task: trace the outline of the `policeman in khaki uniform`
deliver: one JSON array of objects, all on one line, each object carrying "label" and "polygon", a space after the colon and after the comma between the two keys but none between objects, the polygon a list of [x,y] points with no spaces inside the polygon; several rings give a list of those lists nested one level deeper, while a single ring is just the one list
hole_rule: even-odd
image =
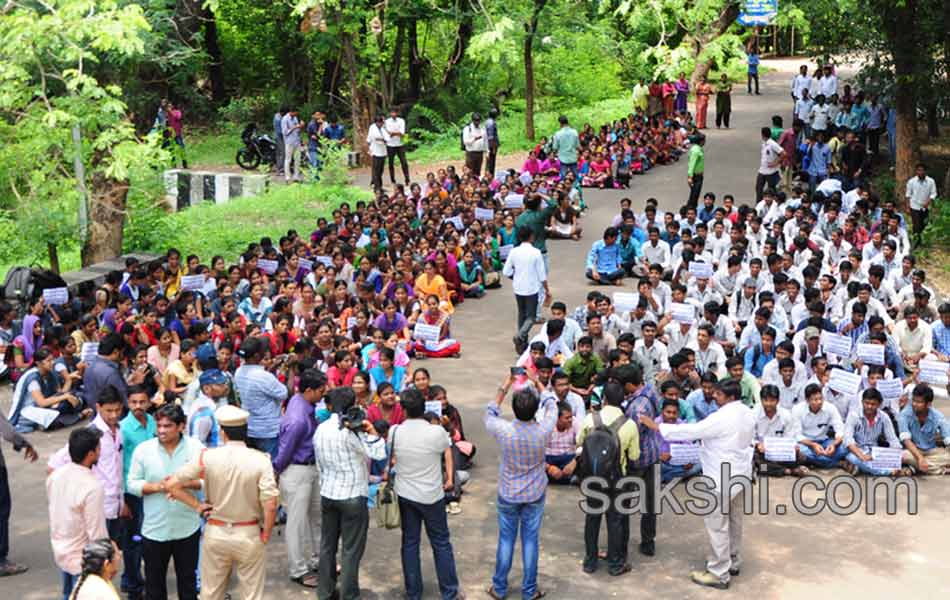
[{"label": "policeman in khaki uniform", "polygon": [[[265,580],[265,548],[275,524],[279,495],[269,455],[245,446],[249,412],[227,404],[214,411],[225,443],[221,447],[203,450],[197,460],[180,469],[166,484],[174,497],[202,514],[208,521],[204,531],[200,565],[202,581],[201,600],[223,600],[232,570],[236,571],[242,600],[262,600]],[[203,479],[206,502],[201,503],[181,486],[184,481]]]}]

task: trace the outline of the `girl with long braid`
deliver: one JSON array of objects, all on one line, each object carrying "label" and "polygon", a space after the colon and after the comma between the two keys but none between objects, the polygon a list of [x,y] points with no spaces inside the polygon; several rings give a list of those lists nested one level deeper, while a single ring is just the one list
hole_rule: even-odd
[{"label": "girl with long braid", "polygon": [[112,579],[118,571],[121,560],[121,554],[114,542],[107,538],[100,538],[89,543],[83,548],[82,559],[82,572],[68,600],[121,600],[111,582]]}]

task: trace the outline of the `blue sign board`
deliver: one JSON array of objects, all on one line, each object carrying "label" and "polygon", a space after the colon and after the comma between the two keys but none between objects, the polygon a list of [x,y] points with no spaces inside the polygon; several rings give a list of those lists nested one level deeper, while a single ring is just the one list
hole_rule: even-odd
[{"label": "blue sign board", "polygon": [[744,7],[738,18],[738,22],[742,25],[747,26],[764,26],[770,24],[778,12],[778,0],[745,0]]}]

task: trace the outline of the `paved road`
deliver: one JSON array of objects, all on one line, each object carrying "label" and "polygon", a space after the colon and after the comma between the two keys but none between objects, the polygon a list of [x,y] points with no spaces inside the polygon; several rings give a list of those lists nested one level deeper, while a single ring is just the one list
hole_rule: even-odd
[{"label": "paved road", "polygon": [[[751,516],[745,520],[744,565],[741,575],[733,580],[732,596],[746,598],[824,598],[851,593],[866,598],[891,598],[901,593],[928,599],[949,588],[944,568],[950,557],[946,542],[950,478],[920,482],[918,515],[889,516],[857,514],[844,518],[825,512],[815,516],[773,514],[777,503],[789,504],[791,480],[773,480],[769,488],[772,514]],[[463,343],[463,359],[426,361],[435,381],[448,387],[451,401],[461,408],[467,432],[478,446],[477,465],[462,504],[464,512],[449,519],[462,585],[471,598],[482,598],[493,569],[497,528],[494,505],[498,451],[481,424],[483,409],[514,359],[510,340],[515,320],[514,302],[508,285],[483,299],[465,303],[453,322],[453,332]],[[634,571],[619,579],[609,578],[603,570],[589,577],[579,567],[583,556],[583,518],[578,508],[579,492],[573,489],[550,489],[541,541],[540,582],[550,598],[627,597],[638,592],[662,598],[725,597],[717,591],[700,589],[688,581],[688,571],[701,567],[708,543],[700,516],[664,514],[659,517],[656,557],[645,558],[635,552],[639,536],[636,515],[632,524],[631,555]],[[748,97],[738,85],[734,97],[733,130],[707,131],[706,189],[735,195],[738,203],[750,201],[758,158],[758,130],[775,113],[787,114],[791,109],[786,83],[796,64],[789,62],[772,62],[773,72],[764,78],[763,97]],[[656,196],[662,209],[673,210],[687,199],[684,161],[635,179],[632,191],[587,191],[590,210],[583,223],[588,235],[582,242],[559,241],[551,245],[552,291],[571,308],[581,303],[589,288],[581,274],[588,246],[617,211],[620,197],[629,194],[638,210],[647,198]],[[58,582],[49,547],[43,467],[27,465],[7,451],[13,483],[12,559],[31,565],[30,573],[2,581],[3,597],[30,599],[55,598]],[[360,579],[367,598],[402,598],[398,532],[372,529]],[[269,549],[268,598],[301,598],[313,596],[287,581],[284,539],[276,534]],[[427,598],[438,598],[429,548],[422,548]],[[66,439],[64,433],[35,436],[44,459]],[[520,595],[520,559],[511,572],[511,599]],[[845,505],[850,498],[844,489],[837,496]],[[813,489],[804,496],[811,502],[817,497]]]}]

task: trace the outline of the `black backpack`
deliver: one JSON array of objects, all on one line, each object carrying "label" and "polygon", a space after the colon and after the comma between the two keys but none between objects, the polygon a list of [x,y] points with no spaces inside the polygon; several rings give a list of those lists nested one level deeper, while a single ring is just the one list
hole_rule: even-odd
[{"label": "black backpack", "polygon": [[578,476],[582,479],[593,476],[603,478],[611,482],[615,482],[621,478],[621,445],[618,433],[627,421],[625,416],[621,415],[608,426],[604,424],[599,412],[593,412],[593,419],[594,428],[583,441],[581,454],[578,461]]},{"label": "black backpack", "polygon": [[33,273],[30,267],[22,266],[11,268],[6,274],[2,289],[0,289],[0,299],[8,301],[22,312],[25,310],[25,306],[33,296],[34,292],[34,286]]}]

